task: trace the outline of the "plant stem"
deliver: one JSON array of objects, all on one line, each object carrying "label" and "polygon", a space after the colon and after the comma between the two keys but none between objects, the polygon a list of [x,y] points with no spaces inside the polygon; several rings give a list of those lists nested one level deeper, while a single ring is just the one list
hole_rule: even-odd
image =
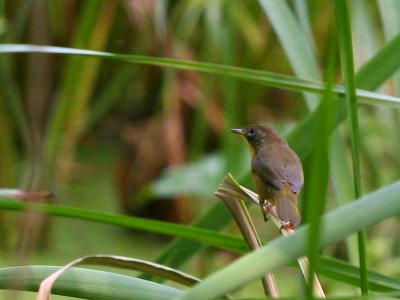
[{"label": "plant stem", "polygon": [[[335,0],[335,13],[340,54],[346,90],[347,105],[349,113],[350,129],[352,149],[353,170],[355,198],[360,198],[361,194],[361,182],[360,159],[360,142],[359,127],[357,105],[356,88],[355,84],[353,54],[352,46],[351,29],[348,6],[346,0]],[[359,231],[358,235],[359,261],[360,267],[361,289],[363,295],[368,294],[368,280],[366,254],[365,235],[363,231]]]},{"label": "plant stem", "polygon": [[[227,207],[231,213],[235,220],[247,244],[251,250],[256,250],[262,247],[261,241],[257,233],[254,225],[249,214],[244,202],[239,195],[229,193],[229,188],[221,187],[225,184],[225,180],[215,194],[216,196],[220,198]],[[266,295],[272,298],[279,298],[279,294],[277,286],[273,274],[267,274],[261,278],[262,284]]]}]

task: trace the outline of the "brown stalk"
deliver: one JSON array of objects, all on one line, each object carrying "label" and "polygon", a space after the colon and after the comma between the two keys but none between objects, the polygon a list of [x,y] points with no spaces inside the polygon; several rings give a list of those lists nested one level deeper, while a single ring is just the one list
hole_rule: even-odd
[{"label": "brown stalk", "polygon": [[[219,187],[215,193],[216,196],[222,200],[229,210],[234,218],[247,244],[251,250],[256,250],[262,247],[262,244],[243,200],[241,199],[246,198],[241,193],[236,190],[231,189],[228,181],[226,180],[228,176],[227,176],[224,181]],[[266,295],[272,298],[278,298],[279,294],[277,286],[273,274],[267,274],[261,278],[261,281]]]}]

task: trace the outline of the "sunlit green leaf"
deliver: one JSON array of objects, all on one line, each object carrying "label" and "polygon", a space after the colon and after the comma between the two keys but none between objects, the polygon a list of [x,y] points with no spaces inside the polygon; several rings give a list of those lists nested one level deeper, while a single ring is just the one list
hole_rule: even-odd
[{"label": "sunlit green leaf", "polygon": [[[78,268],[72,268],[65,273],[61,277],[55,284],[52,291],[54,294],[87,299],[116,299],[120,300],[137,299],[170,299],[175,298],[182,294],[182,290],[128,276],[107,272]],[[49,266],[28,266],[24,267],[9,267],[0,269],[0,289],[10,289],[26,291],[37,291],[41,281],[45,278],[59,269],[61,267]]]}]

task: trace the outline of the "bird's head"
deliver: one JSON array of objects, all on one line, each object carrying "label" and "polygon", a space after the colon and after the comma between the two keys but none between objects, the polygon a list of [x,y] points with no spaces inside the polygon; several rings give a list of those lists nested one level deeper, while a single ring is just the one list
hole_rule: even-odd
[{"label": "bird's head", "polygon": [[263,144],[268,143],[272,143],[278,141],[283,141],[283,140],[276,131],[272,128],[266,125],[262,124],[254,124],[246,128],[231,129],[232,132],[239,134],[245,137],[247,141],[251,146],[252,150],[257,151]]}]

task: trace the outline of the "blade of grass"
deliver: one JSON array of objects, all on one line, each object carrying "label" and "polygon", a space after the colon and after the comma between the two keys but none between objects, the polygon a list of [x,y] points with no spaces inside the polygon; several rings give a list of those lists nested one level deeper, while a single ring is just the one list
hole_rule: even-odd
[{"label": "blade of grass", "polygon": [[[324,256],[319,256],[320,263],[318,266],[318,273],[329,278],[335,279],[355,286],[360,286],[360,271],[358,267],[352,265],[336,259],[329,258]],[[369,283],[369,287],[371,291],[380,292],[389,292],[397,290],[400,290],[400,282],[396,279],[385,276],[378,273],[369,271],[368,274]]]},{"label": "blade of grass", "polygon": [[[390,45],[394,47],[394,43],[397,43],[397,50],[400,46],[400,42],[398,40],[400,37],[399,32],[400,34],[400,2],[395,0],[378,0],[379,11],[380,13],[384,31],[385,40],[389,42],[388,46]],[[400,70],[393,74],[395,81],[396,91],[399,91],[400,87]],[[390,59],[395,59],[399,57],[394,56]],[[391,67],[389,66],[393,65],[388,63],[386,67]],[[393,73],[389,71],[389,75]]]},{"label": "blade of grass", "polygon": [[[97,77],[99,67],[101,61],[97,59],[91,59],[87,60],[80,57],[71,57],[66,64],[59,95],[59,99],[57,100],[47,128],[47,135],[45,145],[48,167],[52,170],[56,163],[61,161],[68,164],[71,155],[73,155],[75,146],[82,129],[86,115],[87,108]],[[117,4],[117,1],[90,1],[84,2],[73,43],[74,47],[83,47],[98,50],[103,49],[108,39],[109,34]],[[56,174],[60,173],[55,171]]]},{"label": "blade of grass", "polygon": [[84,123],[82,127],[82,131],[86,131],[96,125],[99,121],[110,108],[116,103],[118,98],[121,94],[124,86],[128,83],[131,78],[133,74],[132,66],[126,65],[128,66],[122,66],[110,80],[110,81],[99,94],[94,100],[90,110],[87,112]]},{"label": "blade of grass", "polygon": [[[264,0],[259,0],[260,4],[276,32],[282,46],[293,69],[295,74],[299,77],[309,79],[320,79],[321,76],[317,61],[316,61],[311,44],[306,32],[303,31],[303,28],[293,14],[286,1]],[[311,109],[315,109],[318,104],[318,97],[311,94],[305,94],[306,100],[308,105]]]},{"label": "blade of grass", "polygon": [[2,100],[4,103],[3,105],[11,121],[10,124],[14,124],[13,125],[21,138],[22,137],[24,143],[29,145],[29,141],[28,128],[24,111],[22,104],[22,98],[18,86],[15,81],[10,68],[9,58],[5,57],[0,57],[0,93]]},{"label": "blade of grass", "polygon": [[94,255],[82,257],[71,262],[55,272],[51,274],[42,281],[38,293],[37,300],[46,300],[50,298],[51,291],[57,279],[64,274],[70,269],[79,265],[98,265],[115,267],[128,269],[132,270],[143,271],[167,278],[171,280],[184,285],[191,286],[201,281],[199,279],[190,275],[174,269],[141,259],[120,256],[97,254],[99,255]]},{"label": "blade of grass", "polygon": [[392,39],[387,43],[387,45],[365,64],[359,70],[356,75],[356,86],[361,89],[374,90],[378,88],[384,81],[382,78],[388,79],[393,74],[398,70],[400,62],[399,56],[394,54],[399,49],[400,45],[400,35],[398,34]]},{"label": "blade of grass", "polygon": [[[354,198],[354,188],[352,182],[352,178],[349,170],[351,170],[347,149],[347,141],[342,138],[335,138],[332,136],[330,143],[335,145],[330,147],[329,157],[331,174],[331,179],[334,187],[335,197],[337,201],[337,206],[341,206],[353,200]],[[358,261],[358,253],[357,236],[353,235],[346,238],[347,253],[349,262],[355,265]],[[340,134],[337,130],[333,135]]]},{"label": "blade of grass", "polygon": [[[119,300],[138,299],[173,299],[182,294],[182,290],[177,289],[133,277],[108,272],[78,268],[72,268],[65,273],[61,277],[55,284],[53,290],[54,294],[87,299],[115,299]],[[60,269],[60,267],[52,266],[26,266],[22,267],[0,268],[0,289],[10,289],[36,292],[41,281],[46,277]]]},{"label": "blade of grass", "polygon": [[299,0],[293,2],[294,8],[304,33],[306,35],[310,45],[314,53],[315,53],[315,43],[311,27],[310,17],[309,16],[309,12],[308,1],[306,0]]},{"label": "blade of grass", "polygon": [[[361,197],[360,144],[359,127],[357,106],[356,87],[354,72],[353,52],[352,48],[351,27],[347,0],[335,0],[335,14],[340,55],[343,74],[347,92],[346,93],[347,104],[349,115],[350,129],[352,149],[353,174],[355,198]],[[368,280],[366,255],[365,234],[361,230],[358,235],[359,260],[360,266],[361,290],[363,294],[368,294]]]},{"label": "blade of grass", "polygon": [[353,12],[352,17],[350,21],[352,25],[353,31],[353,41],[354,63],[356,69],[361,65],[370,60],[376,53],[379,48],[380,42],[378,30],[379,27],[373,22],[375,21],[372,14],[374,12],[368,3],[364,1],[360,0],[355,0],[350,2],[349,3],[349,9]]},{"label": "blade of grass", "polygon": [[233,9],[232,15],[233,14],[234,22],[237,27],[237,31],[241,33],[246,42],[247,47],[251,50],[252,54],[256,56],[265,51],[265,46],[268,40],[264,37],[266,37],[265,28],[259,26],[258,22],[247,8],[247,4],[244,2],[238,2],[237,5],[243,4],[242,5]]},{"label": "blade of grass", "polygon": [[314,274],[319,262],[318,257],[320,234],[322,229],[321,218],[324,212],[329,175],[328,149],[330,137],[330,130],[328,125],[331,121],[334,114],[335,105],[331,89],[336,73],[335,65],[336,61],[334,44],[331,40],[329,48],[326,76],[326,80],[328,84],[326,92],[322,100],[319,118],[317,125],[317,134],[321,136],[321,140],[314,149],[310,158],[309,164],[307,166],[305,181],[307,183],[304,188],[304,202],[306,207],[305,212],[307,213],[306,220],[310,227],[307,245],[307,256],[309,260],[308,273],[308,284],[306,292],[307,296],[312,299],[315,295],[313,286]]},{"label": "blade of grass", "polygon": [[[383,25],[385,40],[389,41],[399,35],[400,30],[400,2],[395,0],[378,0],[379,11],[381,16],[381,21]],[[397,138],[398,134],[398,129],[400,126],[400,115],[398,111],[392,111],[392,117],[393,121],[392,130],[393,139],[395,143],[394,148],[394,152],[396,153],[400,151],[400,140]],[[399,94],[400,90],[400,71],[393,74],[394,82],[394,94]],[[400,161],[398,159],[396,164],[400,165]]]},{"label": "blade of grass", "polygon": [[17,149],[17,145],[16,136],[9,120],[9,116],[3,108],[3,100],[0,96],[0,126],[1,130],[0,141],[0,151],[1,155],[0,159],[0,163],[2,167],[0,169],[0,184],[3,186],[15,186],[18,181],[15,175],[11,170],[13,170],[17,164],[21,161],[19,152]]},{"label": "blade of grass", "polygon": [[58,216],[92,221],[121,226],[128,228],[143,230],[150,232],[187,238],[199,242],[223,248],[227,250],[234,249],[241,253],[248,249],[241,239],[237,239],[235,236],[223,234],[213,231],[177,224],[159,221],[144,219],[146,218],[131,217],[123,215],[64,206],[45,204],[30,204],[18,201],[3,200],[4,198],[0,200],[0,209],[16,211],[22,211],[27,209],[49,214],[54,216]]},{"label": "blade of grass", "polygon": [[[281,238],[276,239],[257,251],[247,254],[225,268],[211,275],[201,283],[195,286],[180,299],[213,299],[228,292],[242,287],[246,284],[258,278],[267,272],[271,272],[294,261],[297,257],[305,255],[306,249],[306,239],[309,232],[309,226],[300,226],[294,234]],[[400,193],[400,181],[397,182],[360,198],[360,199],[333,211],[327,214],[322,218],[321,247],[324,247],[345,237],[351,234],[400,213],[400,201],[398,201],[398,193]]]},{"label": "blade of grass", "polygon": [[[381,45],[381,34],[380,29],[376,21],[375,15],[369,3],[361,0],[357,0],[349,2],[349,9],[353,12],[351,20],[353,31],[353,41],[354,63],[356,69],[375,55]],[[373,149],[366,139],[362,139],[360,147],[361,151],[360,155],[363,162],[362,170],[368,170],[367,174],[368,178],[368,187],[374,189],[382,185],[381,182],[381,172],[377,172],[380,168],[373,158]],[[387,119],[386,115],[390,114],[390,111],[385,108],[375,108],[371,111],[367,111],[359,110],[360,118],[367,117],[372,114],[377,116],[372,119]],[[391,81],[389,81],[378,90],[382,92],[390,93],[389,85]],[[379,131],[386,132],[388,128],[382,122],[378,122],[379,126]],[[383,136],[381,141],[374,139],[373,143],[383,143],[388,138]]]},{"label": "blade of grass", "polygon": [[[202,91],[196,111],[191,131],[189,154],[190,160],[195,160],[201,157],[206,152],[208,132],[210,127],[207,121],[207,107],[211,102],[215,101],[214,90],[215,80],[211,77],[204,77],[206,78],[200,77],[201,83],[200,89]],[[221,57],[220,52],[222,47],[220,38],[222,29],[224,27],[219,24],[221,11],[219,2],[209,2],[209,5],[204,5],[204,24],[203,26],[205,35],[204,38],[205,43],[200,52],[200,60],[212,62]],[[188,17],[195,14],[195,19],[196,21],[203,9],[201,5],[194,6],[191,4],[185,12],[180,25],[187,24],[189,20]],[[191,18],[189,22],[194,22]]]},{"label": "blade of grass", "polygon": [[[100,57],[127,62],[191,70],[200,71],[206,73],[228,76],[250,82],[263,85],[302,92],[309,92],[317,94],[323,94],[326,88],[325,84],[317,80],[301,79],[296,77],[258,70],[225,65],[173,59],[138,55],[117,54],[108,52],[70,48],[51,46],[44,46],[17,44],[2,44],[0,47],[0,53],[44,53],[76,55],[92,57]],[[386,105],[396,107],[400,107],[400,99],[395,97],[363,90],[357,90],[357,95],[363,104],[382,105]],[[346,93],[344,86],[336,85],[332,89],[338,96],[342,96]],[[380,79],[386,80],[385,74],[377,73],[381,75]],[[390,55],[396,55],[392,51]],[[373,69],[369,65],[368,69]]]},{"label": "blade of grass", "polygon": [[23,2],[19,4],[19,7],[16,13],[15,17],[10,20],[10,23],[5,26],[6,32],[5,30],[4,40],[8,42],[12,41],[16,41],[22,39],[22,35],[23,35],[29,18],[29,14],[31,11],[31,6],[33,5],[33,1],[32,0],[28,0]]},{"label": "blade of grass", "polygon": [[[239,122],[242,104],[238,98],[238,82],[228,77],[223,77],[222,80],[223,100],[224,98],[223,108],[225,119],[224,125],[228,133],[228,128],[234,128]],[[231,50],[234,46],[236,39],[234,25],[234,20],[233,12],[235,7],[229,4],[225,9],[225,18],[223,24],[224,32],[219,34],[223,37],[221,45],[222,49],[223,64],[232,65],[235,63],[235,56]],[[221,135],[222,143],[222,150],[226,163],[225,168],[234,168],[230,171],[235,174],[239,171],[238,167],[241,167],[236,163],[239,149],[233,144],[230,135]]]}]

